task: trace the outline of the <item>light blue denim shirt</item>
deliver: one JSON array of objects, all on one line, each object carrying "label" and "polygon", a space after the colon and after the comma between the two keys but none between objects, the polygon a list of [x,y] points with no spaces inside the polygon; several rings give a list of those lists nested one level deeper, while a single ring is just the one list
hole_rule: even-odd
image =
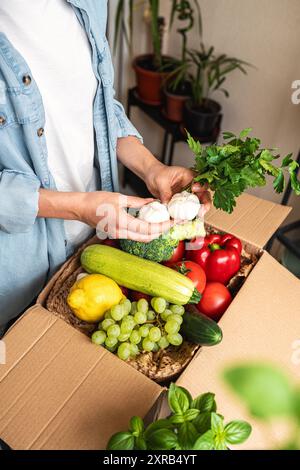
[{"label": "light blue denim shirt", "polygon": [[[47,163],[47,136],[43,131],[45,119],[42,97],[25,59],[14,48],[7,37],[0,31],[0,326],[6,323],[24,309],[40,291],[48,279],[66,259],[72,251],[65,240],[64,224],[62,220],[37,218],[38,208],[38,192],[40,188],[56,190],[55,182],[49,171]],[[85,30],[91,45],[93,69],[99,84],[94,102],[94,121],[96,148],[96,157],[99,162],[101,189],[105,191],[118,191],[118,179],[116,147],[118,137],[133,135],[140,137],[136,130],[125,115],[122,105],[114,99],[113,78],[113,70],[109,47],[105,36],[107,17],[107,0],[66,0],[71,4],[80,23]]]}]

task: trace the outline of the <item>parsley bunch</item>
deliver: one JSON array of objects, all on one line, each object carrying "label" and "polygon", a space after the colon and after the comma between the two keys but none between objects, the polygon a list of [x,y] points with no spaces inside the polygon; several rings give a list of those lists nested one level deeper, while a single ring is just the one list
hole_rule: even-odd
[{"label": "parsley bunch", "polygon": [[190,148],[195,155],[195,165],[193,169],[196,175],[194,181],[203,184],[207,184],[214,193],[213,200],[214,206],[231,214],[236,204],[236,198],[242,194],[248,187],[266,186],[266,174],[274,177],[273,184],[275,191],[279,193],[283,192],[285,185],[285,172],[290,175],[292,189],[294,190],[296,195],[300,195],[300,182],[297,178],[298,163],[292,159],[292,154],[288,154],[282,161],[280,165],[276,166],[272,162],[279,159],[281,155],[275,154],[273,149],[260,149],[261,141],[257,138],[252,138],[248,136],[252,129],[247,127],[237,136],[230,132],[224,132],[223,137],[227,142],[222,145],[212,145],[204,147],[188,133],[188,144]]}]

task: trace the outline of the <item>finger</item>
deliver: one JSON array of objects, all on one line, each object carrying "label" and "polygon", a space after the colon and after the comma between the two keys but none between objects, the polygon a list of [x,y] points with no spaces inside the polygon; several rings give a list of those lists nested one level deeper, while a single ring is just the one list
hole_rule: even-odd
[{"label": "finger", "polygon": [[152,198],[143,198],[132,196],[128,196],[127,198],[126,196],[126,201],[122,202],[122,203],[121,207],[138,208],[139,208],[154,201],[156,199]]},{"label": "finger", "polygon": [[211,199],[211,195],[209,191],[204,191],[200,196],[201,207],[199,213],[199,215],[203,217],[210,209],[212,200]]},{"label": "finger", "polygon": [[[127,234],[126,239],[146,243],[148,243],[153,240],[157,238],[157,235],[153,234],[151,235],[147,235],[132,231],[127,231]],[[122,231],[119,233],[120,232],[116,232],[116,238],[123,238]]]},{"label": "finger", "polygon": [[192,185],[192,192],[195,193],[200,193],[208,189],[208,184],[206,183],[202,185],[199,183],[197,182]]},{"label": "finger", "polygon": [[160,193],[160,199],[163,204],[165,204],[169,202],[172,197],[172,195],[173,195],[171,190],[165,190]]},{"label": "finger", "polygon": [[131,216],[128,213],[127,218],[126,225],[129,231],[130,231],[146,235],[151,235],[153,234],[156,238],[163,233],[167,231],[174,225],[174,221],[170,220],[165,222],[157,223],[150,223]]}]

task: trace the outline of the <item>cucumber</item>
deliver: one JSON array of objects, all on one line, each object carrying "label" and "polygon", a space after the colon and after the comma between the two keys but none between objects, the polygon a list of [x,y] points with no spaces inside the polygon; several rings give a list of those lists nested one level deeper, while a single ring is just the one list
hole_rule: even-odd
[{"label": "cucumber", "polygon": [[198,310],[195,306],[190,305],[185,308],[186,311],[183,316],[183,321],[181,329],[185,338],[190,342],[204,346],[212,346],[220,343],[223,337],[222,330],[215,321],[206,316],[200,312]]},{"label": "cucumber", "polygon": [[136,291],[156,297],[161,297],[172,304],[184,305],[188,303],[198,303],[200,299],[199,293],[195,288],[193,283],[190,279],[174,270],[155,262],[143,259],[112,247],[100,244],[88,246],[82,253],[81,258],[82,267],[89,273],[97,273],[105,275],[112,279],[120,285]]}]

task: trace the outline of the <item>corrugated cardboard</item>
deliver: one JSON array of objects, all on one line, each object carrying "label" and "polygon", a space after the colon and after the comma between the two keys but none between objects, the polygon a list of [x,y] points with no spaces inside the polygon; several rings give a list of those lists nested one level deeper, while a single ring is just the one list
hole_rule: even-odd
[{"label": "corrugated cardboard", "polygon": [[248,361],[264,361],[277,365],[295,381],[300,381],[300,365],[292,361],[293,343],[300,338],[300,281],[272,258],[268,253],[264,253],[244,285],[220,322],[223,333],[223,341],[218,345],[212,348],[203,348],[197,356],[179,378],[178,383],[188,388],[193,395],[206,391],[211,391],[215,393],[220,412],[225,416],[228,421],[232,419],[245,419],[252,423],[253,431],[248,441],[238,448],[251,449],[266,449],[275,448],[277,444],[285,436],[283,428],[274,429],[276,440],[264,424],[259,422],[248,416],[246,411],[241,403],[226,387],[222,379],[222,373],[225,367]]},{"label": "corrugated cardboard", "polygon": [[[49,284],[38,299],[39,304],[26,313],[5,336],[8,364],[0,367],[0,437],[15,449],[103,449],[112,433],[126,429],[130,416],[137,414],[143,416],[152,408],[157,399],[160,407],[162,388],[102,348],[94,346],[89,339],[47,311],[42,306],[59,273]],[[234,404],[231,397],[217,380],[223,363],[242,357],[249,358],[254,354],[259,359],[267,355],[275,358],[280,357],[286,365],[288,358],[287,348],[299,324],[299,317],[295,313],[300,283],[266,253],[261,258],[222,319],[224,339],[220,345],[200,351],[179,379],[179,383],[189,388],[194,395],[210,390],[216,391],[220,409],[228,419],[242,417],[244,411]],[[234,233],[245,241],[252,250],[257,250],[264,245],[290,210],[246,195],[240,198],[235,212],[230,216],[219,211],[212,211],[206,219],[213,227]],[[260,432],[258,427],[249,443],[250,447],[261,446]]]},{"label": "corrugated cardboard", "polygon": [[7,365],[0,365],[0,434],[2,439],[15,449],[105,449],[109,435],[117,431],[117,427],[126,429],[128,422],[128,417],[136,414],[144,416],[162,392],[160,387],[104,349],[94,346],[87,337],[71,327],[40,306],[35,306],[22,317],[5,337],[7,353]]},{"label": "corrugated cardboard", "polygon": [[247,241],[258,247],[263,247],[268,241],[290,212],[291,208],[286,206],[282,206],[269,201],[258,198],[247,194],[244,194],[238,198],[236,206],[233,213],[229,214],[214,208],[210,210],[206,217],[206,222],[217,229],[226,232],[232,233],[243,240]]}]

